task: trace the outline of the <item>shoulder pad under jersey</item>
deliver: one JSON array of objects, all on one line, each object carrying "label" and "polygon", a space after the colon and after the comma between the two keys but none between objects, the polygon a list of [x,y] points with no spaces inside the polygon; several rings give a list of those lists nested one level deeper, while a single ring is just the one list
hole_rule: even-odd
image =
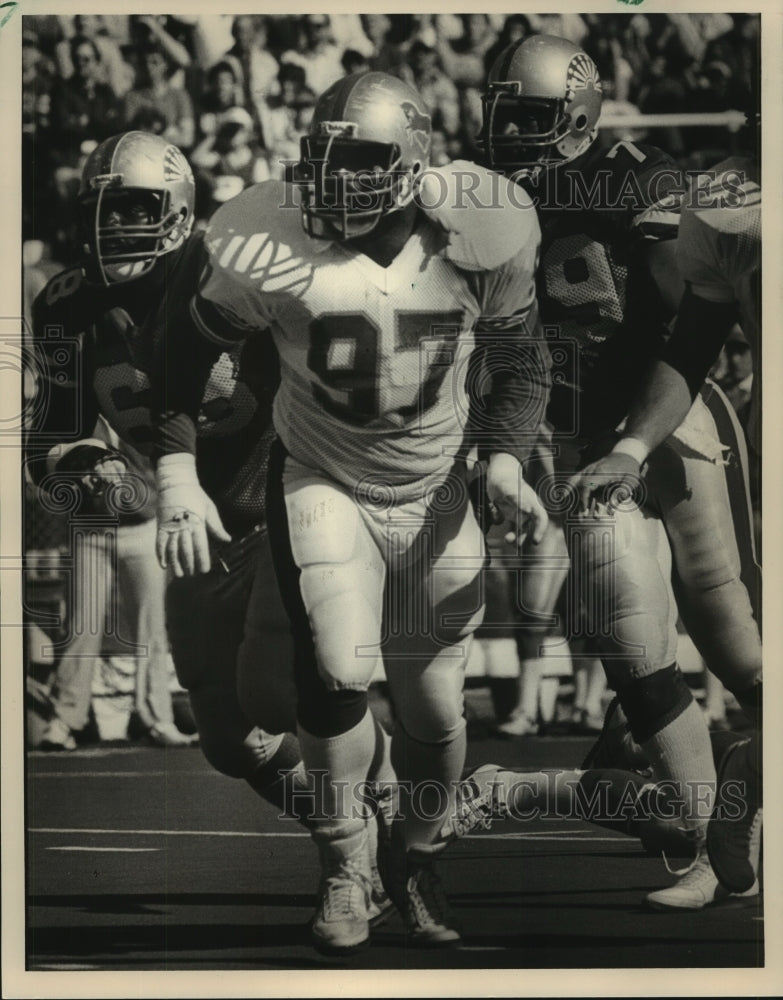
[{"label": "shoulder pad under jersey", "polygon": [[591,203],[598,210],[625,222],[676,192],[681,192],[686,187],[686,177],[669,154],[655,146],[623,140],[606,149],[597,149],[589,151],[584,162],[578,164],[578,177],[572,179],[572,186],[596,200]]},{"label": "shoulder pad under jersey", "polygon": [[46,325],[55,325],[61,327],[67,333],[80,333],[88,325],[97,313],[96,298],[100,298],[100,291],[96,297],[95,287],[89,285],[81,268],[77,267],[70,267],[54,275],[37,295],[34,301],[32,310],[34,330],[38,336]]},{"label": "shoulder pad under jersey", "polygon": [[456,266],[469,271],[493,270],[513,259],[532,238],[538,238],[538,220],[532,200],[521,188],[500,174],[469,161],[459,160],[442,167],[428,169],[422,174],[417,191],[417,202],[428,218],[441,228],[448,240],[442,254]]},{"label": "shoulder pad under jersey", "polygon": [[691,193],[687,209],[703,218],[709,225],[720,231],[736,232],[746,227],[748,219],[752,214],[760,215],[761,195],[760,179],[757,165],[745,157],[732,157],[721,162],[717,166],[697,177],[695,188]]},{"label": "shoulder pad under jersey", "polygon": [[204,240],[214,264],[256,284],[274,280],[287,272],[291,267],[316,255],[330,245],[327,241],[318,241],[308,237],[302,227],[298,191],[293,185],[277,180],[271,180],[249,187],[218,209],[209,221]]}]

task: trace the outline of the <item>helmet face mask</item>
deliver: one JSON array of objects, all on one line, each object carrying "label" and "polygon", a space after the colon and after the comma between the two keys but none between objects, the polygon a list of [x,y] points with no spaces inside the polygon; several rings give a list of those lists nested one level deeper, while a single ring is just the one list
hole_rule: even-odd
[{"label": "helmet face mask", "polygon": [[332,240],[349,240],[371,233],[384,217],[404,207],[412,199],[414,178],[429,162],[430,120],[417,93],[396,78],[380,73],[367,73],[344,78],[327,90],[316,106],[309,134],[301,139],[301,160],[294,168],[293,181],[300,189],[303,227],[309,236]]},{"label": "helmet face mask", "polygon": [[79,207],[85,238],[85,248],[89,263],[97,272],[98,279],[105,285],[134,280],[151,271],[159,258],[180,247],[192,229],[195,190],[192,172],[183,155],[177,148],[159,137],[146,133],[130,132],[106,140],[89,157],[84,169],[79,197]]},{"label": "helmet face mask", "polygon": [[303,137],[301,141],[302,157],[301,165],[306,163],[309,173],[297,173],[297,182],[303,187],[304,225],[309,236],[349,239],[373,230],[382,216],[395,210],[401,184],[399,146],[332,136],[325,140]]},{"label": "helmet face mask", "polygon": [[508,47],[497,59],[491,71],[487,90],[483,96],[483,125],[478,143],[492,168],[533,178],[542,170],[568,163],[588,149],[596,135],[601,103],[601,85],[595,65],[588,55],[567,40],[553,36],[530,36]]}]

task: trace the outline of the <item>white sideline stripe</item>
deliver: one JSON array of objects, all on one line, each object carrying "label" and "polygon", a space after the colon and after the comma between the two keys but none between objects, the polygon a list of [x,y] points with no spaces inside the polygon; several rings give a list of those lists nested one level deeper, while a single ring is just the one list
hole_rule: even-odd
[{"label": "white sideline stripe", "polygon": [[58,846],[49,846],[46,850],[54,851],[75,852],[135,852],[158,852],[161,848],[147,847],[112,847]]},{"label": "white sideline stripe", "polygon": [[100,967],[95,965],[63,963],[40,963],[31,967],[31,971],[97,971]]},{"label": "white sideline stripe", "polygon": [[146,836],[200,836],[223,837],[276,838],[294,837],[301,838],[309,838],[309,834],[305,832],[272,832],[250,831],[217,831],[142,829],[138,830],[122,829],[74,828],[30,828],[29,833],[46,834],[65,834]]},{"label": "white sideline stripe", "polygon": [[59,772],[55,771],[37,772],[29,776],[33,778],[89,778],[108,777],[112,778],[165,777],[171,777],[177,775],[197,776],[201,778],[208,776],[224,778],[225,776],[216,771],[202,771],[198,770],[178,771],[160,771],[73,771]]},{"label": "white sideline stripe", "polygon": [[[31,828],[28,832],[38,834],[79,835],[172,836],[233,837],[248,838],[309,838],[309,834],[305,832],[218,831],[180,830],[142,830],[83,828]],[[571,840],[582,843],[591,842],[619,842],[626,839],[622,834],[611,837],[590,836],[587,830],[583,836],[579,831],[551,831],[538,833],[501,833],[469,834],[466,839],[548,840],[561,842]]]}]

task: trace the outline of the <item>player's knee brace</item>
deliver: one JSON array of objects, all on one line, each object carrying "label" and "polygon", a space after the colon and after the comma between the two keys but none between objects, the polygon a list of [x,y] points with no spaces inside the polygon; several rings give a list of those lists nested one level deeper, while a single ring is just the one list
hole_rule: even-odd
[{"label": "player's knee brace", "polygon": [[679,668],[675,663],[665,668],[643,677],[631,679],[616,685],[617,695],[627,718],[632,735],[638,743],[643,744],[665,728],[687,709],[693,700],[690,690]]}]

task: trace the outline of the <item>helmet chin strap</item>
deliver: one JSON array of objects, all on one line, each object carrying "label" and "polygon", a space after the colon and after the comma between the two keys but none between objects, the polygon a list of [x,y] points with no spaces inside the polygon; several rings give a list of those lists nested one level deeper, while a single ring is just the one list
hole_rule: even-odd
[{"label": "helmet chin strap", "polygon": [[101,266],[102,273],[110,279],[109,283],[114,283],[128,281],[147,273],[152,267],[155,258],[152,257],[144,260],[114,264],[111,263]]}]

